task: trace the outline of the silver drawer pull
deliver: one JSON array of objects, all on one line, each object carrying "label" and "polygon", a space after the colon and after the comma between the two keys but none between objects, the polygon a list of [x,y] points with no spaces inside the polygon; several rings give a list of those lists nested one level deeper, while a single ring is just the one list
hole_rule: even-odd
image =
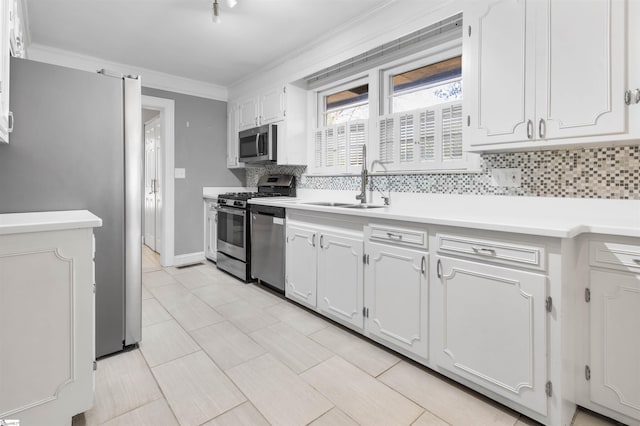
[{"label": "silver drawer pull", "polygon": [[391,233],[392,232],[387,232],[387,235],[389,239],[400,240],[402,240],[403,236],[401,234]]},{"label": "silver drawer pull", "polygon": [[478,247],[473,246],[472,249],[476,254],[487,256],[494,256],[496,255],[496,251],[493,249]]}]

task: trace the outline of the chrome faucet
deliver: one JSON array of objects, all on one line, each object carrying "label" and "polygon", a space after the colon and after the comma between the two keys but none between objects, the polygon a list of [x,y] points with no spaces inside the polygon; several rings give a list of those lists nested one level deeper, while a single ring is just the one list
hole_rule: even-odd
[{"label": "chrome faucet", "polygon": [[360,194],[356,195],[356,199],[360,200],[362,204],[367,204],[367,196],[366,191],[368,179],[368,172],[366,166],[367,162],[366,151],[366,145],[362,145],[363,161],[362,165],[361,178],[361,183]]},{"label": "chrome faucet", "polygon": [[[388,193],[386,197],[379,188],[374,184],[373,179],[371,179],[371,193],[374,187],[380,194],[386,206],[390,205],[390,192],[391,186],[389,180],[388,174],[388,170],[383,162],[379,160],[374,160],[371,165],[370,170],[373,173],[375,165],[379,164],[387,174],[386,176]],[[373,194],[371,194],[371,198],[373,201]]]}]

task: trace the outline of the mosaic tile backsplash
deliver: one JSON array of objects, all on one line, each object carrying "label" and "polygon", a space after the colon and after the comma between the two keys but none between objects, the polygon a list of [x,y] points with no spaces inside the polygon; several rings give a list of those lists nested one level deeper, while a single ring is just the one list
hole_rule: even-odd
[{"label": "mosaic tile backsplash", "polygon": [[[461,173],[399,174],[373,177],[373,184],[386,191],[388,187],[395,192],[530,196],[585,198],[633,199],[640,201],[640,146],[589,148],[585,149],[504,153],[488,153],[481,156],[481,173]],[[349,190],[359,190],[360,182],[359,176],[310,176],[304,175],[306,167],[276,166],[246,168],[247,186],[255,186],[259,177],[265,173],[289,173],[297,176],[299,188],[314,189]],[[515,188],[497,187],[492,184],[491,170],[495,168],[519,168],[522,173],[521,186]]]}]

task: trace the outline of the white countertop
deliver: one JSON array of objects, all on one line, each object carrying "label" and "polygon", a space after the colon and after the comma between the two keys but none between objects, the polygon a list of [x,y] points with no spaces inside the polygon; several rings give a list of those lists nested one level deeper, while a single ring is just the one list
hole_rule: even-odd
[{"label": "white countertop", "polygon": [[[400,193],[392,193],[391,206],[373,209],[353,209],[303,204],[307,202],[320,200],[329,201],[347,201],[343,195],[336,198],[327,197],[328,192],[323,198],[301,196],[296,199],[265,198],[250,200],[251,204],[257,204],[282,207],[292,209],[415,222],[429,224],[451,226],[564,238],[571,238],[583,233],[592,233],[640,237],[640,201],[634,200],[571,199],[564,198],[458,195]],[[356,204],[356,200],[349,196],[348,201]]]},{"label": "white countertop", "polygon": [[20,213],[0,214],[0,235],[35,232],[98,227],[102,227],[102,219],[87,210],[72,210],[68,211],[34,212]]}]

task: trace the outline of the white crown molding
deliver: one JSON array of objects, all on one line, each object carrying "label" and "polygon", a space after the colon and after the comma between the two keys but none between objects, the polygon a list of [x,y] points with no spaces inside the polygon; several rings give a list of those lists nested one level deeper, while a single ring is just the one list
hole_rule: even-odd
[{"label": "white crown molding", "polygon": [[114,62],[73,52],[33,43],[28,46],[28,59],[93,72],[103,68],[129,75],[140,75],[142,79],[142,85],[146,87],[222,101],[228,101],[228,91],[226,87],[156,71],[131,65]]}]

